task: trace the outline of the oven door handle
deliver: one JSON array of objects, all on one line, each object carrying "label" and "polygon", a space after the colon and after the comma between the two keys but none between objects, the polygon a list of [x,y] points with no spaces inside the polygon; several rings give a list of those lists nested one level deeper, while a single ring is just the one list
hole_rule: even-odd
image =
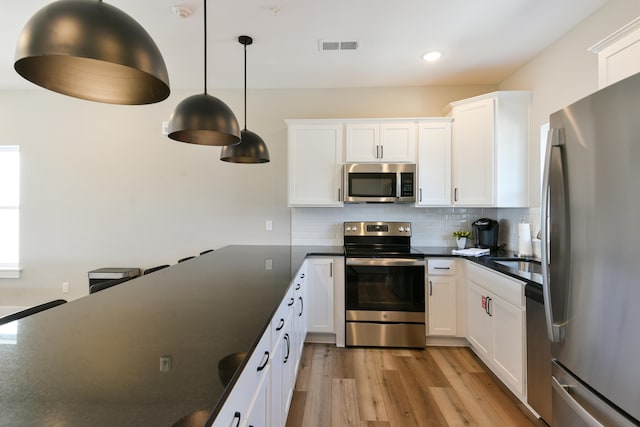
[{"label": "oven door handle", "polygon": [[425,262],[424,259],[396,258],[346,258],[346,265],[361,266],[383,266],[387,267],[404,266],[425,266]]}]

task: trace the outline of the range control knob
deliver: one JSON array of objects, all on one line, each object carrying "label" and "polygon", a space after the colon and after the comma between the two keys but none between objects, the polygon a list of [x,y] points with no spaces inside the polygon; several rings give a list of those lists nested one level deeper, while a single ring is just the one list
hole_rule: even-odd
[{"label": "range control knob", "polygon": [[405,229],[406,232],[410,232],[410,228],[408,225]]},{"label": "range control knob", "polygon": [[401,232],[405,231],[404,230],[404,227],[400,226],[402,227],[399,227],[398,231]]},{"label": "range control knob", "polygon": [[350,226],[346,226],[346,231],[349,232],[351,231],[351,227]]}]

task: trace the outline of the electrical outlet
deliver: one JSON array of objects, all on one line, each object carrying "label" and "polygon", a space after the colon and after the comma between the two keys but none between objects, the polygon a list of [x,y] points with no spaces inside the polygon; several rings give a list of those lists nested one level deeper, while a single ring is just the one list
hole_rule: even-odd
[{"label": "electrical outlet", "polygon": [[268,231],[272,231],[273,229],[273,224],[272,220],[266,220],[265,226],[265,230]]},{"label": "electrical outlet", "polygon": [[265,269],[268,270],[272,270],[273,266],[273,260],[271,259],[266,259],[265,262]]},{"label": "electrical outlet", "polygon": [[162,121],[161,127],[161,131],[162,135],[168,135],[169,133],[169,121]]},{"label": "electrical outlet", "polygon": [[171,371],[172,367],[172,357],[170,356],[164,356],[160,357],[160,372],[167,372]]},{"label": "electrical outlet", "polygon": [[69,282],[63,282],[62,285],[62,292],[64,293],[68,293],[69,291]]}]

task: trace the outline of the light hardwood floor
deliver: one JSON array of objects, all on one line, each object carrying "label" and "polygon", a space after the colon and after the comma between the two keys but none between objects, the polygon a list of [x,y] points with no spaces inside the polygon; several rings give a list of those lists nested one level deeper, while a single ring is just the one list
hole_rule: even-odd
[{"label": "light hardwood floor", "polygon": [[355,348],[338,348],[332,345],[316,344],[305,344],[303,356],[286,427],[345,427],[478,426],[536,426],[520,408],[513,395],[509,395],[473,353],[467,348],[445,347],[429,347],[423,350]]}]

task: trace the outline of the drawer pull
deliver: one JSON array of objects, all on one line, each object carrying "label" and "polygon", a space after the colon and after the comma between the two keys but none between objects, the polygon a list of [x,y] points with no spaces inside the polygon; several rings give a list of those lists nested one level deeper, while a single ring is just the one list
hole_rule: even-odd
[{"label": "drawer pull", "polygon": [[439,267],[437,266],[433,268],[436,270],[450,270],[450,267]]},{"label": "drawer pull", "polygon": [[288,306],[292,306],[294,303],[294,298],[291,298],[289,304],[288,302]]},{"label": "drawer pull", "polygon": [[236,420],[235,427],[239,427],[241,419],[241,415],[240,412],[236,411],[232,420],[232,421]]},{"label": "drawer pull", "polygon": [[283,363],[287,363],[290,355],[290,337],[288,333],[286,333],[284,337],[284,338],[286,342],[287,349],[286,354],[284,358]]},{"label": "drawer pull", "polygon": [[279,325],[276,327],[276,331],[281,331],[284,326],[285,322],[283,318],[281,318],[280,321]]},{"label": "drawer pull", "polygon": [[258,365],[257,371],[259,372],[263,370],[264,370],[268,363],[269,359],[269,352],[267,351],[266,350],[263,356],[263,361],[259,367]]},{"label": "drawer pull", "polygon": [[301,286],[301,284],[299,283],[297,283],[295,289],[296,290],[300,290]]}]

